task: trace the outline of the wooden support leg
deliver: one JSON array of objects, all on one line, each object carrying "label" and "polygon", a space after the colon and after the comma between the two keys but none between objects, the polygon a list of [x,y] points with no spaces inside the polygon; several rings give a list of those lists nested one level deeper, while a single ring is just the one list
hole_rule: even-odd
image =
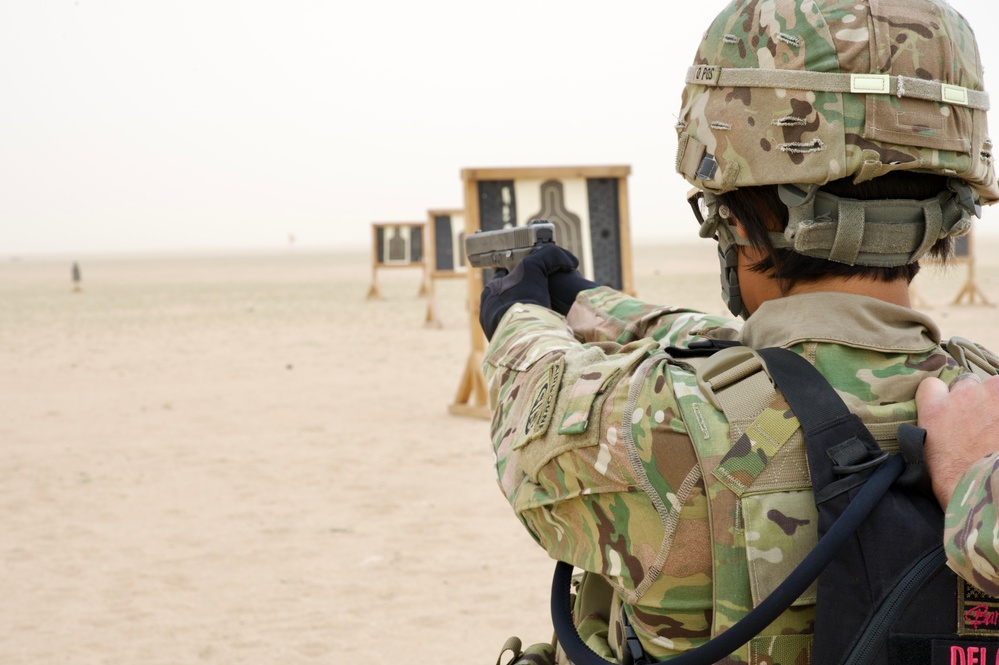
[{"label": "wooden support leg", "polygon": [[449,414],[460,415],[489,419],[491,415],[487,402],[487,389],[484,376],[481,370],[481,353],[473,352],[469,358],[456,395],[455,402],[449,408]]}]

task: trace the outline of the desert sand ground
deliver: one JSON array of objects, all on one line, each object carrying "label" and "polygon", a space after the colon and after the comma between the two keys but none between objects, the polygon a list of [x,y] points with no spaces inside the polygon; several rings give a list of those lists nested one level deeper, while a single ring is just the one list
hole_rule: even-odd
[{"label": "desert sand ground", "polygon": [[[419,297],[419,270],[379,271],[380,300],[365,299],[371,277],[369,255],[286,252],[273,255],[81,259],[82,293],[71,292],[70,260],[8,259],[0,264],[0,664],[97,664],[494,663],[504,639],[516,633],[528,643],[550,639],[547,596],[552,564],[516,521],[494,482],[487,421],[449,415],[470,347],[464,281],[436,282],[440,328],[426,326],[427,299]],[[713,247],[705,243],[674,249],[637,247],[634,258],[636,292],[645,299],[722,312]],[[999,350],[996,308],[950,304],[967,277],[965,265],[943,273],[930,269],[916,280],[916,292],[948,336],[958,334]],[[976,281],[991,302],[999,302],[999,248],[979,243]]]}]

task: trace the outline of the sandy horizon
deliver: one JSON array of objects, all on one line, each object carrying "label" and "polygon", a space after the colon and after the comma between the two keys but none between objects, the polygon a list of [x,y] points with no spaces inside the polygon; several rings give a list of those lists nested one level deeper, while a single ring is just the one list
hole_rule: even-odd
[{"label": "sandy horizon", "polygon": [[[365,299],[371,280],[370,253],[285,252],[157,257],[82,258],[82,293],[73,293],[69,260],[24,258],[0,262],[0,395],[2,399],[0,481],[4,602],[0,610],[0,663],[46,663],[396,663],[402,659],[446,663],[494,663],[505,638],[518,634],[526,643],[549,640],[548,595],[552,563],[519,525],[494,482],[487,421],[448,415],[470,350],[464,280],[438,280],[435,293],[441,328],[426,326],[427,300],[419,295],[419,269],[378,271],[379,300]],[[723,313],[714,248],[706,243],[634,248],[636,294],[643,299]],[[965,264],[945,272],[927,268],[913,287],[946,336],[961,335],[999,351],[995,307],[951,305],[967,276]],[[999,243],[983,242],[978,246],[977,285],[994,304],[999,298]]]}]

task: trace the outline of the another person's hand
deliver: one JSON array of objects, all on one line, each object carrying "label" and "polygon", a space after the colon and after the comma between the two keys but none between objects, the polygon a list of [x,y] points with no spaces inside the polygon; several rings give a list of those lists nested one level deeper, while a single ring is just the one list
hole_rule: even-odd
[{"label": "another person's hand", "polygon": [[949,386],[937,378],[929,378],[922,381],[915,396],[918,415],[918,425],[927,431],[924,453],[934,492],[941,506],[945,509],[959,480],[973,463],[999,450],[999,376],[994,376],[985,381],[971,374],[961,376]]},{"label": "another person's hand", "polygon": [[514,303],[535,304],[552,309],[552,299],[549,293],[549,277],[557,273],[575,271],[579,261],[570,252],[553,244],[547,244],[526,257],[508,274],[494,279],[488,283],[481,294],[479,320],[487,338],[491,338],[504,314]]}]

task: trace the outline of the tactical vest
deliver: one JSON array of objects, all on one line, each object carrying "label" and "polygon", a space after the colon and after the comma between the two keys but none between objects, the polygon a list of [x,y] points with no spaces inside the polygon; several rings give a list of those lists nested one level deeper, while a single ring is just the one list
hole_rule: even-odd
[{"label": "tactical vest", "polygon": [[[743,346],[724,350],[708,343],[704,349],[671,349],[674,357],[669,366],[681,410],[703,470],[713,544],[713,638],[726,632],[772,595],[816,546],[820,537],[860,490],[869,474],[863,467],[884,452],[898,452],[895,436],[899,422],[874,428],[863,442],[843,446],[832,459],[809,460],[798,418],[792,415],[780,390],[775,390],[766,362],[757,353]],[[726,662],[781,664],[931,663],[935,665],[991,665],[999,662],[999,632],[988,629],[989,617],[999,614],[999,604],[953,574],[944,564],[942,511],[933,497],[918,486],[918,474],[907,472],[908,482],[893,485],[814,584],[792,601],[789,608],[726,658]],[[621,656],[619,662],[642,662],[640,648],[629,652],[627,612],[595,575],[580,579],[574,614],[581,619],[591,615],[601,602],[611,635],[584,635],[590,644],[606,643]],[[961,366],[982,376],[994,374],[995,361],[970,343],[955,337],[946,348]],[[805,428],[824,427],[821,403],[813,409],[797,409]]]},{"label": "tactical vest", "polygon": [[[761,358],[746,347],[736,347],[705,357],[688,357],[670,367],[674,385],[697,385],[678,401],[685,422],[695,425],[688,428],[700,464],[708,503],[713,552],[713,608],[711,637],[718,636],[744,617],[776,588],[800,563],[805,554],[813,549],[818,540],[817,517],[802,438],[796,418],[786,418],[786,403],[781,404]],[[759,663],[766,659],[778,665],[798,663],[811,654],[810,626],[817,594],[814,584],[793,602],[790,609],[732,656],[743,663]],[[768,516],[780,514],[788,527],[782,531]]]}]

